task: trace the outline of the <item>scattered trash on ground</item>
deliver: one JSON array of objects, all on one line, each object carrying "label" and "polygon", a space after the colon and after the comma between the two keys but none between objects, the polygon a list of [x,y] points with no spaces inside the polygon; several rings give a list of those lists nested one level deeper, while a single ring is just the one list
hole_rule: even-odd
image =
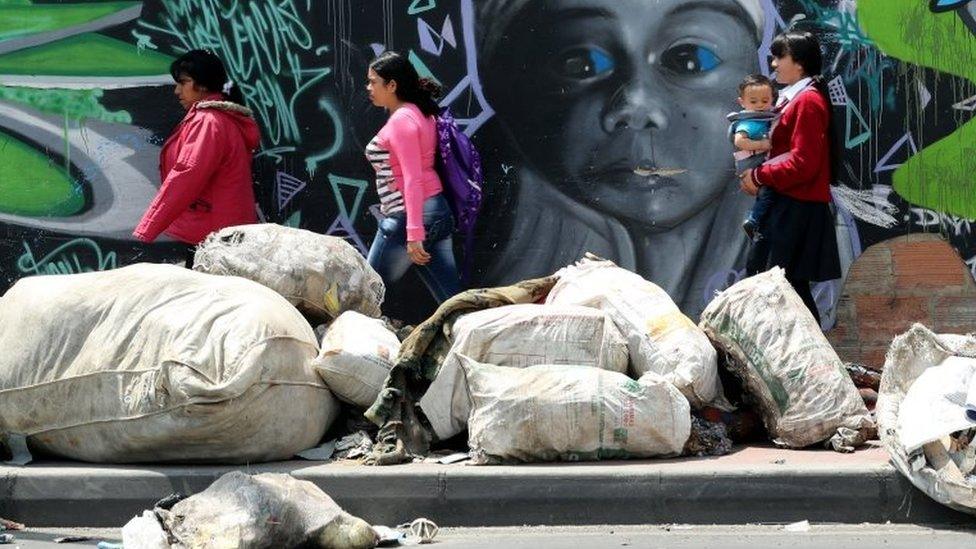
[{"label": "scattered trash on ground", "polygon": [[470,454],[466,452],[457,452],[440,458],[436,460],[437,463],[442,464],[452,464],[462,462],[470,459]]},{"label": "scattered trash on ground", "polygon": [[74,543],[79,543],[91,541],[94,539],[88,536],[63,536],[61,537],[57,537],[53,539],[53,542],[57,544]]},{"label": "scattered trash on ground", "polygon": [[194,270],[211,274],[237,276],[249,279],[273,289],[313,319],[337,318],[343,311],[356,311],[371,317],[378,317],[385,292],[383,281],[359,251],[343,239],[270,223],[229,227],[213,233],[196,248]]},{"label": "scattered trash on ground", "polygon": [[915,324],[905,333],[895,338],[888,352],[879,393],[877,411],[881,440],[895,467],[919,489],[938,502],[960,511],[976,515],[976,443],[976,420],[967,415],[970,390],[976,382],[976,336],[938,335],[920,324]]},{"label": "scattered trash on ground", "polygon": [[512,461],[575,461],[663,456],[672,456],[680,453],[689,437],[691,426],[690,408],[686,398],[672,384],[651,371],[635,381],[624,374],[583,366],[545,365],[519,369],[482,364],[461,356],[472,400],[472,410],[469,422],[469,440],[473,462],[479,465]]},{"label": "scattered trash on ground", "polygon": [[366,431],[357,431],[338,440],[335,447],[334,459],[339,460],[348,460],[361,458],[369,455],[373,448],[373,440]]},{"label": "scattered trash on ground", "polygon": [[14,535],[10,534],[0,534],[0,544],[12,544],[16,539]]},{"label": "scattered trash on ground", "polygon": [[861,388],[868,388],[876,391],[879,389],[882,375],[882,372],[868,368],[862,364],[850,363],[845,363],[845,367],[856,387]]},{"label": "scattered trash on ground", "polygon": [[169,265],[138,264],[105,272],[30,277],[19,280],[0,300],[0,392],[0,432],[25,434],[33,448],[59,456],[91,462],[167,462],[178,461],[248,463],[286,459],[318,442],[338,412],[339,404],[310,365],[317,352],[317,342],[309,323],[279,295],[263,286],[241,278],[208,275]]},{"label": "scattered trash on ground", "polygon": [[0,464],[14,466],[23,466],[33,461],[33,457],[29,449],[26,436],[19,434],[0,432],[0,454],[4,459]]},{"label": "scattered trash on ground", "polygon": [[15,521],[0,518],[0,531],[5,530],[9,530],[14,531],[23,530],[27,527],[23,524]]},{"label": "scattered trash on ground", "polygon": [[130,520],[122,529],[123,546],[127,549],[170,549],[169,539],[160,522],[155,512],[148,510]]},{"label": "scattered trash on ground", "polygon": [[810,531],[811,526],[808,520],[802,520],[804,521],[795,522],[784,526],[783,530],[787,532],[801,533]]},{"label": "scattered trash on ground", "polygon": [[386,526],[373,526],[374,531],[376,532],[379,540],[377,544],[378,547],[384,547],[404,545],[415,545],[432,543],[439,531],[439,527],[432,521],[426,518],[418,518],[411,522],[399,525],[395,528],[391,528]]},{"label": "scattered trash on ground", "polygon": [[368,549],[376,546],[379,537],[368,523],[343,511],[331,498],[311,482],[298,480],[285,474],[268,474],[250,475],[235,471],[222,476],[204,491],[179,502],[170,511],[158,509],[154,511],[171,544],[189,548],[234,547],[242,549],[272,547],[294,547],[303,546],[337,549]]},{"label": "scattered trash on ground", "polygon": [[306,460],[313,461],[331,461],[336,449],[337,440],[331,440],[320,445],[297,453],[296,457]]},{"label": "scattered trash on ground", "polygon": [[875,425],[848,373],[811,314],[785,278],[783,270],[778,267],[739,282],[717,295],[701,315],[701,326],[716,345],[730,356],[728,366],[742,381],[748,398],[754,400],[774,441],[784,447],[801,448],[825,441],[833,450],[849,452],[875,435]]},{"label": "scattered trash on ground", "polygon": [[725,424],[718,422],[711,422],[693,415],[691,426],[690,435],[681,455],[692,456],[718,456],[730,454],[733,444],[729,437]]}]

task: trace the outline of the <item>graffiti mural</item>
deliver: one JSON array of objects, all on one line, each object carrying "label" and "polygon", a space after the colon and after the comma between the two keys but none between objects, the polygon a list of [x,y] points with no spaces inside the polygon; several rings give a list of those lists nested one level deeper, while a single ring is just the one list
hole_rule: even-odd
[{"label": "graffiti mural", "polygon": [[[486,205],[477,230],[474,285],[498,284],[551,272],[591,250],[660,283],[689,314],[697,315],[713,292],[741,278],[747,242],[739,225],[752,200],[737,190],[723,115],[735,108],[735,83],[747,73],[768,72],[768,48],[775,34],[791,27],[812,30],[824,40],[837,138],[836,218],[843,262],[848,266],[868,245],[912,231],[942,232],[976,271],[973,114],[976,109],[976,2],[953,0],[321,0],[172,0],[108,1],[0,0],[0,291],[22,276],[108,269],[139,261],[179,261],[182,257],[174,243],[139,244],[129,234],[158,187],[158,148],[183,114],[173,95],[168,68],[173,58],[191,48],[211,49],[223,59],[262,128],[262,142],[253,167],[260,219],[342,237],[365,254],[376,228],[378,200],[363,150],[386,116],[369,103],[364,88],[368,60],[388,48],[406,53],[421,73],[444,86],[443,100],[482,151],[486,174]],[[410,276],[388,292],[391,315],[417,321],[433,306]],[[840,282],[820,283],[815,292],[828,328]]]}]

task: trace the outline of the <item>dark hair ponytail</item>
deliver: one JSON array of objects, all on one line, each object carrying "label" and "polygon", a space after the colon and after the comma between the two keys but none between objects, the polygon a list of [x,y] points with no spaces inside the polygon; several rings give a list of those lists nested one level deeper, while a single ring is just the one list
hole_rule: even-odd
[{"label": "dark hair ponytail", "polygon": [[214,54],[205,50],[191,50],[174,60],[170,67],[170,73],[174,80],[178,82],[181,75],[185,75],[193,79],[196,84],[213,93],[221,93],[226,100],[239,104],[244,105],[243,95],[238,85],[229,80],[225,67],[219,58]]},{"label": "dark hair ponytail", "polygon": [[[831,101],[828,82],[822,74],[823,64],[823,56],[820,44],[816,37],[811,33],[806,31],[789,31],[777,36],[773,41],[770,47],[770,51],[773,56],[779,58],[789,55],[793,61],[802,67],[805,75],[812,78],[812,84],[824,98],[828,107],[828,114],[830,115],[830,109]],[[827,137],[830,152],[835,156],[837,138],[834,134],[833,115],[828,117]],[[831,158],[832,179],[836,173],[835,158]]]},{"label": "dark hair ponytail", "polygon": [[441,86],[429,78],[420,78],[417,71],[407,58],[398,53],[391,51],[387,51],[378,56],[370,63],[369,68],[376,72],[385,82],[395,81],[397,83],[396,94],[401,101],[412,103],[416,105],[424,115],[435,116],[441,112],[436,100],[441,94]]}]

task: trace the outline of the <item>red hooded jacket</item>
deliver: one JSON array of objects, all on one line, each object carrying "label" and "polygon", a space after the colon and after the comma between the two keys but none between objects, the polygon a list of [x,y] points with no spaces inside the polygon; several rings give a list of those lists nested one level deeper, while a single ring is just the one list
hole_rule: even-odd
[{"label": "red hooded jacket", "polygon": [[139,241],[152,242],[162,233],[187,244],[198,244],[211,232],[230,226],[257,222],[251,167],[253,154],[259,142],[259,131],[249,109],[235,103],[217,100],[221,96],[216,95],[194,104],[164,144],[160,154],[160,173],[162,185],[133,234]]}]

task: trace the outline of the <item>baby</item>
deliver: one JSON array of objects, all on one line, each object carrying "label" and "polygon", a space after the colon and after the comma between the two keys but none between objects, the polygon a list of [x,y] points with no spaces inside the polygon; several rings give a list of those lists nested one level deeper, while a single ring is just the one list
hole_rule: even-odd
[{"label": "baby", "polygon": [[[736,174],[740,176],[745,172],[762,164],[767,158],[767,153],[771,147],[769,139],[772,124],[779,115],[774,110],[774,91],[772,82],[766,76],[755,74],[745,77],[738,87],[739,94],[738,103],[744,110],[729,114],[726,118],[730,121],[729,134],[736,150],[734,154]],[[764,229],[763,221],[775,197],[775,193],[767,187],[760,187],[755,203],[742,227],[751,240],[761,240]]]}]

